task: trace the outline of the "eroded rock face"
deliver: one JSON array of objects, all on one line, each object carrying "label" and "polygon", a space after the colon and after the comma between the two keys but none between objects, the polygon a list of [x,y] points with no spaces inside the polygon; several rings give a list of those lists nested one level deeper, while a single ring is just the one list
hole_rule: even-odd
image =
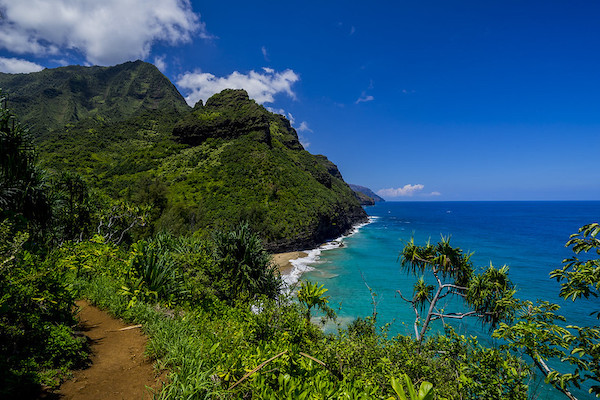
[{"label": "eroded rock face", "polygon": [[228,89],[211,97],[204,106],[200,101],[195,107],[192,112],[176,124],[172,132],[179,142],[194,146],[199,145],[209,138],[234,139],[252,133],[257,140],[270,144],[271,140],[270,129],[270,113],[265,109],[249,98],[246,91]]}]

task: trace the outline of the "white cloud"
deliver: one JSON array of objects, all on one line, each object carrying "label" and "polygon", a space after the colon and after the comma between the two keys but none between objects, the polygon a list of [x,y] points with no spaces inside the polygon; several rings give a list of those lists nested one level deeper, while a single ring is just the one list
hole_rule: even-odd
[{"label": "white cloud", "polygon": [[205,38],[209,38],[204,25],[193,11],[189,0],[57,0],[50,1],[38,0],[0,0],[0,9],[2,16],[0,23],[0,47],[19,54],[54,55],[71,51],[81,52],[89,63],[109,65],[139,58],[144,59],[149,55],[152,44],[158,41],[163,41],[172,45],[190,41],[193,33]]},{"label": "white cloud", "polygon": [[15,58],[10,58],[0,57],[0,72],[16,74],[14,73],[26,73],[42,71],[44,67],[40,65],[26,60]]},{"label": "white cloud", "polygon": [[362,102],[367,102],[375,100],[373,99],[375,98],[371,95],[366,95],[366,94],[364,91],[361,96],[355,102],[355,104],[358,104]]},{"label": "white cloud", "polygon": [[270,107],[266,107],[266,109],[270,112],[283,115],[285,116],[286,114],[285,110],[281,108],[277,109]]},{"label": "white cloud", "polygon": [[158,56],[154,58],[154,64],[161,72],[165,73],[165,72],[167,68],[167,64],[165,60],[166,56],[164,55],[160,56]]},{"label": "white cloud", "polygon": [[399,188],[394,188],[382,189],[377,192],[377,194],[383,197],[391,197],[389,198],[398,197],[410,197],[424,189],[424,185],[420,184],[412,185],[413,184],[408,184],[404,186]]},{"label": "white cloud", "polygon": [[268,52],[265,46],[262,46],[261,49],[261,51],[265,60],[265,61],[269,61]]},{"label": "white cloud", "polygon": [[301,136],[300,138],[299,136],[299,140],[301,144],[305,150],[308,149],[311,143],[306,140],[306,138]]},{"label": "white cloud", "polygon": [[305,131],[309,132],[313,132],[312,129],[310,129],[307,122],[306,121],[302,121],[300,125],[297,129],[299,132],[303,132]]},{"label": "white cloud", "polygon": [[71,64],[72,63],[63,58],[59,58],[61,59],[51,59],[50,61],[58,65],[62,66],[66,66]]},{"label": "white cloud", "polygon": [[441,194],[441,193],[437,191],[434,191],[430,193],[430,196],[440,196]]},{"label": "white cloud", "polygon": [[211,73],[193,72],[189,72],[181,75],[177,81],[177,85],[190,93],[185,97],[188,104],[193,105],[200,99],[205,101],[214,94],[228,88],[233,89],[245,89],[251,98],[261,104],[266,103],[273,103],[275,94],[284,93],[295,99],[295,94],[292,90],[292,85],[300,79],[298,75],[292,70],[288,69],[282,72],[277,72],[268,68],[264,68],[264,73],[257,72],[253,70],[246,74],[243,74],[236,71],[225,77],[217,77]]},{"label": "white cloud", "polygon": [[277,109],[270,107],[266,107],[266,109],[270,112],[274,113],[279,114],[287,118],[292,126],[295,124],[295,120],[294,116],[290,113],[281,108]]},{"label": "white cloud", "polygon": [[[295,124],[295,120],[294,116],[290,113],[287,113],[287,119],[289,120],[291,125],[293,126]],[[286,116],[285,110],[282,114],[282,115]]]}]

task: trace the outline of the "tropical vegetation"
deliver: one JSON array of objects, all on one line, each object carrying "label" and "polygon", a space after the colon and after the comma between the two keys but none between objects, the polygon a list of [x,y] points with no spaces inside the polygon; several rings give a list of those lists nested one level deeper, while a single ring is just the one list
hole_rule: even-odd
[{"label": "tropical vegetation", "polygon": [[249,98],[244,90],[226,90],[191,108],[168,80],[153,65],[139,61],[111,67],[65,67],[28,74],[0,74],[0,86],[10,94],[11,103],[22,122],[31,127],[31,137],[39,151],[39,162],[46,170],[79,175],[95,192],[92,201],[118,201],[132,207],[149,207],[148,229],[140,230],[133,228],[126,234],[135,240],[164,230],[175,234],[191,234],[198,230],[229,230],[241,223],[247,223],[270,251],[282,251],[313,247],[350,229],[355,222],[366,221],[366,215],[354,193],[344,181],[336,166],[325,157],[312,155],[304,149],[295,130],[284,116],[269,111]]},{"label": "tropical vegetation", "polygon": [[[505,268],[476,268],[462,250],[451,246],[448,239],[422,246],[407,242],[399,257],[400,268],[418,277],[411,297],[403,296],[415,313],[415,336],[389,335],[388,326],[378,324],[374,292],[374,314],[342,326],[330,305],[325,286],[311,281],[282,291],[283,284],[266,248],[285,248],[330,234],[361,216],[353,208],[359,204],[332,162],[304,151],[288,121],[251,101],[243,91],[227,91],[190,110],[150,102],[144,85],[131,86],[128,93],[136,93],[140,101],[132,108],[108,107],[109,98],[93,98],[73,125],[64,107],[58,124],[31,135],[1,100],[0,113],[0,398],[55,389],[72,369],[85,366],[88,359],[86,339],[75,331],[74,300],[82,297],[116,316],[141,325],[149,338],[148,354],[169,376],[156,398],[367,399],[526,399],[530,394],[535,368],[541,369],[547,383],[574,399],[573,388],[583,387],[600,397],[600,329],[568,324],[556,304],[520,300]],[[574,300],[598,297],[600,288],[600,225],[583,226],[567,243],[575,254],[550,276],[561,284],[561,296]],[[469,317],[479,318],[500,342],[483,346],[476,338],[457,334],[448,323],[440,334],[431,330],[431,324]],[[45,93],[48,99],[67,97],[76,92],[81,99],[93,92],[90,78],[71,76],[68,90]],[[466,310],[444,310],[437,307],[440,299],[452,295]],[[335,333],[327,333],[318,325],[328,321]],[[559,370],[549,364],[550,359],[561,362]],[[37,156],[33,143],[43,152]]]}]

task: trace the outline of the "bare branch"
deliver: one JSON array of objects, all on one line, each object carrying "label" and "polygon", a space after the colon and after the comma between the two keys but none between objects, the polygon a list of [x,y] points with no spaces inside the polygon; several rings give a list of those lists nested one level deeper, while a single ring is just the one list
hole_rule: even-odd
[{"label": "bare branch", "polygon": [[408,299],[403,296],[400,290],[398,290],[396,291],[401,298],[405,301],[414,305],[416,301]]},{"label": "bare branch", "polygon": [[[547,378],[551,371],[544,361],[539,355],[535,354],[534,354],[532,355],[531,355],[534,362],[538,368],[544,375]],[[569,399],[574,400],[578,400],[566,387],[564,388],[559,385],[555,385],[555,387],[569,398]]]},{"label": "bare branch", "polygon": [[416,302],[413,300],[406,299],[402,294],[400,290],[397,290],[397,292],[403,300],[411,304],[416,316],[414,324],[413,324],[415,332],[416,337],[419,342],[421,337],[418,328],[418,324],[420,320],[420,316],[418,310],[416,306]]},{"label": "bare branch", "polygon": [[435,313],[431,314],[435,317],[438,317],[435,319],[441,318],[458,319],[462,319],[466,317],[473,316],[482,316],[474,311],[470,311],[472,312],[462,313],[448,313],[450,314]]},{"label": "bare branch", "polygon": [[372,289],[367,283],[363,273],[361,271],[361,277],[371,296],[371,302],[373,307],[373,311],[372,315],[374,320],[376,320],[377,314],[377,306],[378,302],[376,299],[376,295]]}]

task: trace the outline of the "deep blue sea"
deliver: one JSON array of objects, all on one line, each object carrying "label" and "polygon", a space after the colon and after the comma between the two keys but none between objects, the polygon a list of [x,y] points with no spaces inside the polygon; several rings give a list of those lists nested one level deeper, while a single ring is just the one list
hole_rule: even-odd
[{"label": "deep blue sea", "polygon": [[[530,300],[543,299],[560,304],[562,314],[570,321],[579,325],[598,325],[598,320],[589,313],[600,308],[600,299],[564,301],[558,297],[560,284],[548,277],[552,270],[561,267],[562,260],[573,254],[564,244],[578,228],[588,223],[600,221],[600,201],[531,202],[388,202],[365,208],[372,221],[353,234],[340,240],[343,245],[330,244],[319,250],[313,250],[307,258],[296,262],[297,273],[303,272],[302,278],[326,284],[331,305],[339,309],[338,314],[342,322],[347,322],[359,316],[364,317],[372,313],[371,297],[367,284],[377,295],[378,324],[390,323],[390,333],[413,334],[414,311],[395,294],[399,290],[407,297],[411,297],[415,277],[401,272],[398,255],[405,243],[413,237],[417,244],[424,244],[429,240],[436,243],[442,235],[451,237],[450,244],[473,254],[474,266],[485,267],[491,263],[496,267],[508,264],[511,278],[518,288],[517,297]],[[492,343],[488,333],[474,319],[454,325],[462,333],[477,335],[482,343]],[[538,391],[538,398],[562,398],[541,387]],[[448,303],[447,310],[456,305]],[[584,392],[582,398],[590,395]]]}]

